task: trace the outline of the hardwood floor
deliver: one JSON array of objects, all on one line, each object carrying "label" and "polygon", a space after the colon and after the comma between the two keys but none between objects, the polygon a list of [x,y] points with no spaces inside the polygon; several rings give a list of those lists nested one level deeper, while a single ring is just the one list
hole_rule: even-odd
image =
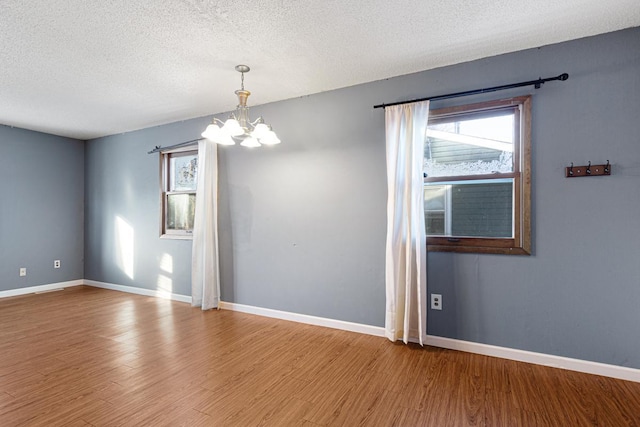
[{"label": "hardwood floor", "polygon": [[471,425],[484,426],[617,426],[640,425],[640,384],[431,347],[397,345],[381,338],[226,311],[203,312],[186,304],[88,287],[77,287],[62,291],[0,300],[0,425],[5,426],[218,426],[454,426]]}]

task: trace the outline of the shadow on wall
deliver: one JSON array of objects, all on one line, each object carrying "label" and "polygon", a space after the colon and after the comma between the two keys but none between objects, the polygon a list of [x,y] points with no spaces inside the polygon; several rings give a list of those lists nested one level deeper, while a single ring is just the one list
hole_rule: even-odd
[{"label": "shadow on wall", "polygon": [[443,253],[431,252],[427,254],[427,303],[430,308],[431,294],[438,294],[442,295],[442,310],[427,309],[427,334],[448,337],[456,337],[458,328],[456,303],[458,300],[455,284],[456,279],[455,277],[454,258]]},{"label": "shadow on wall", "polygon": [[450,338],[474,341],[479,341],[486,332],[487,322],[491,320],[485,309],[488,304],[482,284],[480,272],[480,254],[454,254],[442,252],[429,252],[427,271],[428,276],[427,291],[429,305],[432,293],[442,294],[442,310],[435,310],[429,309],[427,322],[428,334]]},{"label": "shadow on wall", "polygon": [[229,192],[229,183],[228,174],[226,166],[227,162],[225,158],[226,154],[221,150],[219,151],[218,178],[219,182],[218,191],[218,233],[219,255],[220,283],[221,301],[235,302],[235,270],[234,247],[233,248],[234,236],[230,209]]}]

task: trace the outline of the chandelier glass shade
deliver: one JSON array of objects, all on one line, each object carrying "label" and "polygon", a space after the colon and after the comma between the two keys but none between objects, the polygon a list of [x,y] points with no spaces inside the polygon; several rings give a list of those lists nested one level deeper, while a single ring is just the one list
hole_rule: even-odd
[{"label": "chandelier glass shade", "polygon": [[234,68],[241,73],[241,89],[234,91],[238,98],[238,104],[235,110],[226,121],[222,121],[216,118],[207,127],[201,135],[205,138],[222,145],[234,145],[239,141],[241,146],[250,147],[259,147],[262,145],[274,145],[281,142],[275,133],[269,125],[265,124],[262,116],[251,122],[249,116],[249,108],[247,105],[247,99],[251,93],[244,88],[244,73],[249,72],[250,68],[245,65],[239,65]]}]

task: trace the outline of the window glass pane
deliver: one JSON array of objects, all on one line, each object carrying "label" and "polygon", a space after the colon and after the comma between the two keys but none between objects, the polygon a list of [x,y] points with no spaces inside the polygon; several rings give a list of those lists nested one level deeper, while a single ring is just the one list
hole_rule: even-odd
[{"label": "window glass pane", "polygon": [[424,199],[425,219],[426,231],[427,235],[445,235],[445,228],[446,193],[447,189],[445,185],[431,185],[424,188]]},{"label": "window glass pane", "polygon": [[166,208],[167,206],[166,219],[166,230],[192,230],[195,210],[195,203],[196,199],[195,194],[169,194],[167,197]]},{"label": "window glass pane", "polygon": [[513,238],[513,214],[512,210],[513,200],[513,180],[509,182],[483,183],[480,184],[468,183],[451,185],[451,235],[461,237],[492,237]]},{"label": "window glass pane", "polygon": [[429,235],[440,235],[440,236],[445,234],[445,214],[443,211],[439,212],[435,211],[425,211],[425,218],[426,234]]},{"label": "window glass pane", "polygon": [[198,158],[197,154],[190,154],[184,155],[176,154],[172,154],[169,159],[169,168],[170,172],[169,181],[169,191],[195,191],[197,180]]},{"label": "window glass pane", "polygon": [[444,185],[431,185],[424,188],[424,198],[425,210],[439,210],[444,211],[445,207],[446,198],[446,189]]},{"label": "window glass pane", "polygon": [[435,123],[428,126],[427,139],[425,146],[425,172],[428,177],[437,177],[479,175],[498,173],[508,173],[513,171],[514,133],[514,114],[510,109],[503,114],[473,119],[469,116],[453,118],[449,121]]}]

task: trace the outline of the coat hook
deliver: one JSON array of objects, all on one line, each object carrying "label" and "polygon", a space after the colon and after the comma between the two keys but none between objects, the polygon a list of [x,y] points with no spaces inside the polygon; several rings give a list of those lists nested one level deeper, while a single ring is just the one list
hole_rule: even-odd
[{"label": "coat hook", "polygon": [[612,165],[608,159],[606,164],[596,164],[594,166],[590,160],[587,165],[574,166],[574,162],[571,162],[570,166],[566,166],[564,170],[565,174],[565,177],[584,177],[589,176],[593,177],[598,176],[607,176],[611,175]]}]

